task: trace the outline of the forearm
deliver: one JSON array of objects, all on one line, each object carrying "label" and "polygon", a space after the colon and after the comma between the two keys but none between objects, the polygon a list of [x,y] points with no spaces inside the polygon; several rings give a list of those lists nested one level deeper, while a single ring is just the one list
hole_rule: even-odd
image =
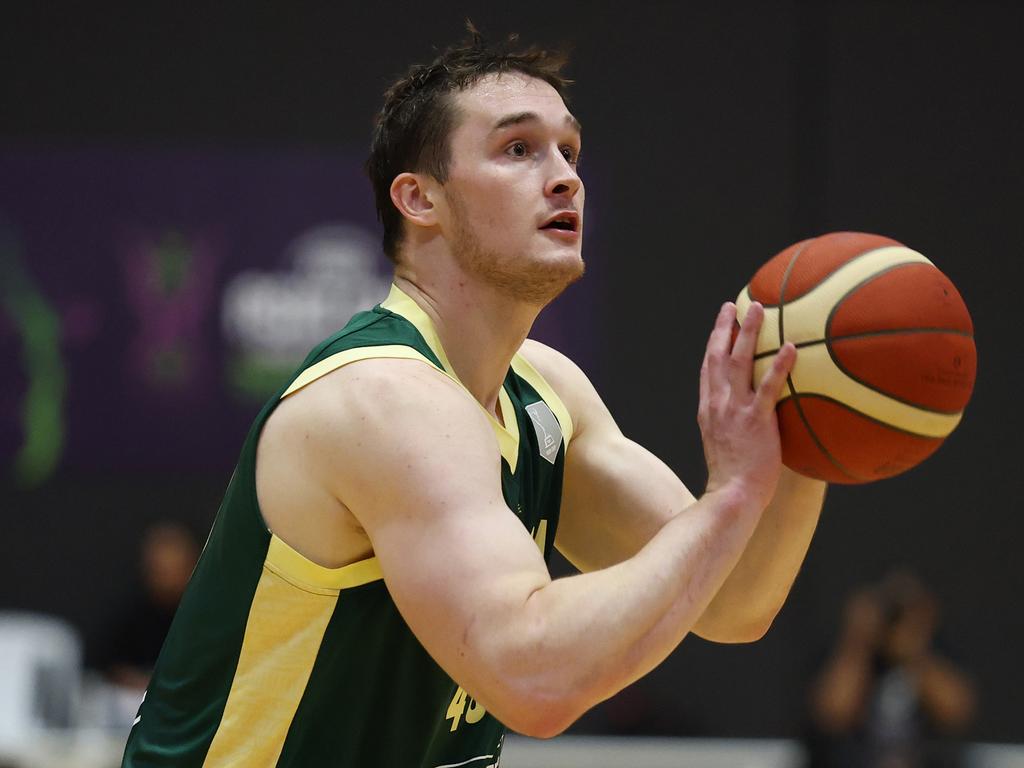
[{"label": "forearm", "polygon": [[765,633],[787,597],[807,551],[821,512],[826,486],[823,482],[807,478],[783,467],[775,494],[762,515],[756,529],[737,564],[694,628],[702,637],[723,642],[746,642],[758,639]]},{"label": "forearm", "polygon": [[864,641],[846,638],[841,644],[820,675],[811,692],[812,715],[818,726],[827,732],[835,733],[848,731],[862,714],[871,678],[871,648]]},{"label": "forearm", "polygon": [[937,726],[948,733],[963,728],[973,719],[975,704],[974,688],[969,678],[948,661],[932,654],[926,653],[910,664],[910,669],[916,678],[923,706]]},{"label": "forearm", "polygon": [[533,698],[534,708],[549,702],[565,726],[593,705],[607,698],[655,667],[676,647],[705,608],[738,559],[757,522],[759,510],[736,492],[724,489],[699,500],[669,522],[633,557],[609,568],[552,582],[530,595],[509,637],[518,637],[502,664]]},{"label": "forearm", "polygon": [[[700,397],[697,414],[709,476],[708,491],[695,503],[679,479],[655,457],[624,437],[594,393],[584,393],[570,407],[585,414],[567,456],[561,515],[567,527],[558,545],[582,568],[604,565],[616,555],[628,555],[622,562],[572,578],[536,586],[512,623],[500,621],[510,631],[503,646],[513,652],[485,655],[502,662],[496,669],[508,669],[533,693],[531,702],[543,708],[554,701],[555,720],[566,725],[588,708],[619,690],[664,660],[704,612],[738,562],[773,494],[779,476],[780,448],[775,406],[797,354],[793,344],[783,345],[755,389],[752,385],[752,359],[763,310],[755,302],[734,343],[735,305],[723,304],[709,339],[700,374]],[[630,515],[666,521],[636,553],[629,553],[638,537],[610,537],[615,553],[602,552],[600,537],[588,535],[595,509],[605,525],[622,525]]]}]

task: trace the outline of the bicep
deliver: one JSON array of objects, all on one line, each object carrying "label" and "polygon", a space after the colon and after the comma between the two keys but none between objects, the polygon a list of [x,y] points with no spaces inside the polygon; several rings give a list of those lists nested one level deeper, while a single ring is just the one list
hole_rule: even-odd
[{"label": "bicep", "polygon": [[364,387],[372,396],[351,398],[335,435],[338,468],[335,491],[367,531],[392,598],[413,633],[447,673],[486,705],[503,639],[528,596],[551,581],[543,558],[523,525],[505,503],[501,492],[500,457],[495,437],[483,412],[464,392],[422,364],[408,361],[391,361],[404,369],[399,386],[391,376]]}]

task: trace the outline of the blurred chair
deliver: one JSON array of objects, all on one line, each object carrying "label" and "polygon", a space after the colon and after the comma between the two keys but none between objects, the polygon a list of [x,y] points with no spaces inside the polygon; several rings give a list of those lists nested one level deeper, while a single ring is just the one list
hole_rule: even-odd
[{"label": "blurred chair", "polygon": [[74,727],[78,707],[82,670],[82,644],[78,631],[65,621],[46,615],[15,612],[0,612],[0,760],[13,761],[30,750],[43,732]]}]

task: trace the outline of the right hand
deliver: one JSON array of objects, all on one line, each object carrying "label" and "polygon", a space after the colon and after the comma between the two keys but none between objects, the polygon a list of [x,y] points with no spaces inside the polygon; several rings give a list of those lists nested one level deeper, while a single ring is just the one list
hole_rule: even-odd
[{"label": "right hand", "polygon": [[777,353],[771,367],[755,390],[752,384],[753,358],[757,336],[764,317],[762,304],[752,303],[734,343],[730,340],[736,315],[736,306],[728,301],[721,309],[708,342],[700,376],[700,399],[698,415],[709,476],[706,493],[731,487],[763,510],[772,498],[781,472],[781,448],[775,406],[796,359],[796,348],[788,341]]}]

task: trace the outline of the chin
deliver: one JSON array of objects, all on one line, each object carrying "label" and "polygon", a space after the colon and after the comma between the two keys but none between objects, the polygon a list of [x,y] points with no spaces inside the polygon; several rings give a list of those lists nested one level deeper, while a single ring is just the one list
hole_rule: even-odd
[{"label": "chin", "polygon": [[548,304],[556,298],[569,286],[583,277],[585,270],[585,264],[579,252],[570,255],[562,255],[554,260],[539,260],[528,267],[520,277],[517,295],[523,300],[541,306]]},{"label": "chin", "polygon": [[460,266],[469,274],[503,294],[517,301],[541,307],[549,303],[583,275],[585,269],[579,242],[574,248],[565,246],[537,248],[535,242],[525,243],[520,247],[507,243],[500,249],[483,247],[471,238],[463,237],[453,251]]}]

